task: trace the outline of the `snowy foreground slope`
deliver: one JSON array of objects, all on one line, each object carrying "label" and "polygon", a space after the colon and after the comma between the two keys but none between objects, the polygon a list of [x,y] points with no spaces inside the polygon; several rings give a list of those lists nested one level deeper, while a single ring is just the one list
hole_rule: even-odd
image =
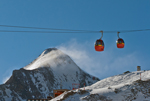
[{"label": "snowy foreground slope", "polygon": [[[80,88],[79,90],[70,91],[66,92],[59,96],[54,99],[50,100],[53,101],[58,101],[56,100],[63,101],[150,101],[150,71],[137,71],[135,72],[123,74],[118,75],[104,79],[90,86],[85,87],[85,91],[84,88]],[[141,74],[141,81],[140,78],[140,72]]]},{"label": "snowy foreground slope", "polygon": [[87,73],[86,73],[77,66],[70,57],[59,50],[55,48],[50,48],[48,49],[47,49],[36,59],[31,63],[25,67],[18,70],[14,70],[12,75],[6,83],[2,85],[0,85],[0,101],[25,101],[28,99],[34,99],[45,98],[49,95],[53,96],[53,90],[56,89],[60,89],[60,85],[62,85],[62,89],[72,89],[72,83],[78,83],[82,88],[84,85],[85,84],[87,86],[91,85],[99,81],[99,79],[95,77],[94,81],[92,76]]}]

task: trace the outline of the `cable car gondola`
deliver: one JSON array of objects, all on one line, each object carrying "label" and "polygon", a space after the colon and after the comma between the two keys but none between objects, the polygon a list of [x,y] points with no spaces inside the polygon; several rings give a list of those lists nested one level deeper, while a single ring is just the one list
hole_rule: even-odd
[{"label": "cable car gondola", "polygon": [[119,37],[119,33],[121,32],[116,33],[118,34],[118,40],[116,41],[117,45],[117,48],[124,48],[124,46],[125,44],[123,39]]},{"label": "cable car gondola", "polygon": [[103,51],[104,51],[104,43],[102,39],[103,35],[103,31],[100,31],[102,34],[101,38],[97,40],[96,39],[95,46],[95,50],[100,52]]}]

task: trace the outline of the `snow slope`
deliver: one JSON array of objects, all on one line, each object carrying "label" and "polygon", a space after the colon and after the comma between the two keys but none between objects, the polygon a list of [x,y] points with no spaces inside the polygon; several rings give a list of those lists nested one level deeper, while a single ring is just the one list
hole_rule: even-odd
[{"label": "snow slope", "polygon": [[[100,101],[150,101],[150,71],[137,71],[132,73],[122,74],[118,75],[104,79],[90,86],[85,87],[86,92],[88,93],[80,94],[80,90],[73,91],[71,91],[75,93],[68,97],[66,97],[64,101]],[[60,96],[50,101],[56,101],[62,99],[66,95],[70,93],[68,91]],[[143,80],[138,80],[140,79],[140,75],[141,73],[141,79]],[[84,90],[84,88],[81,88],[81,91]]]}]

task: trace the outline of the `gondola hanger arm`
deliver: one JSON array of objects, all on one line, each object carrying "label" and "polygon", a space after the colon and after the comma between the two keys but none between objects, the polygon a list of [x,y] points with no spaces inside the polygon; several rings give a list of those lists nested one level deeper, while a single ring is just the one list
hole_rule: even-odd
[{"label": "gondola hanger arm", "polygon": [[102,39],[103,36],[103,31],[99,31],[102,33],[102,35],[100,39]]},{"label": "gondola hanger arm", "polygon": [[120,32],[117,32],[118,38],[120,38],[119,35]]}]

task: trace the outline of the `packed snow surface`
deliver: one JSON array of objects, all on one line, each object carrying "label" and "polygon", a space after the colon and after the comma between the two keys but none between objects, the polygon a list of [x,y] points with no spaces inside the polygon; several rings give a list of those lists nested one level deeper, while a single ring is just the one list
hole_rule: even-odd
[{"label": "packed snow surface", "polygon": [[[133,81],[134,82],[141,79],[141,80],[145,81],[150,79],[150,71],[135,71],[130,73],[122,74],[110,77],[102,80],[90,86],[88,86],[84,88],[79,88],[83,90],[84,89],[88,91],[89,91],[89,95],[88,93],[83,96],[84,95],[79,94],[75,94],[65,99],[65,101],[82,101],[86,101],[88,100],[84,99],[89,97],[88,101],[94,101],[94,98],[103,98],[107,97],[107,100],[97,100],[100,101],[128,101],[128,99],[132,99],[132,101],[150,101],[150,97],[145,97],[145,95],[139,91],[135,96],[131,91],[131,89],[139,88],[137,86],[133,85]],[[53,99],[50,101],[56,101],[62,99],[65,94],[65,93],[60,96]],[[122,91],[119,93],[115,92],[115,90]],[[90,97],[90,96],[94,96],[95,97]],[[75,91],[73,92],[77,92],[79,91]],[[133,98],[131,97],[134,96]],[[95,101],[97,101],[96,99]],[[140,89],[140,86],[139,87]]]}]

